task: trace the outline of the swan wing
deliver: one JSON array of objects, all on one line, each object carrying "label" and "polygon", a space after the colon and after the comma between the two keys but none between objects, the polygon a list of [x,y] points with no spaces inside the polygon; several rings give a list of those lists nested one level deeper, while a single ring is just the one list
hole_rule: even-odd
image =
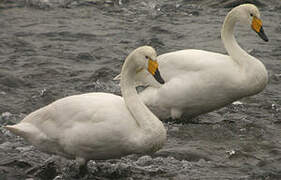
[{"label": "swan wing", "polygon": [[[161,74],[166,83],[159,88],[152,86],[147,88],[140,93],[142,99],[159,118],[164,119],[170,117],[175,118],[179,118],[184,111],[188,118],[196,115],[203,111],[208,111],[215,108],[220,105],[231,101],[234,96],[238,96],[235,91],[240,87],[237,85],[241,80],[241,73],[237,65],[235,65],[229,56],[211,52],[199,50],[183,50],[165,54],[159,56],[159,68],[162,74]],[[227,95],[232,90],[233,97]]]},{"label": "swan wing", "polygon": [[[70,96],[56,101],[30,114],[18,124],[5,127],[14,133],[25,138],[34,145],[35,145],[45,152],[53,153],[72,158],[70,154],[81,154],[82,157],[87,157],[97,159],[105,159],[117,156],[122,152],[126,152],[126,146],[125,141],[129,145],[128,139],[131,139],[126,135],[136,132],[136,124],[126,107],[122,97],[106,93],[89,93],[86,94]],[[119,147],[120,151],[108,153],[109,149]],[[95,153],[93,154],[93,149],[95,149]]]}]

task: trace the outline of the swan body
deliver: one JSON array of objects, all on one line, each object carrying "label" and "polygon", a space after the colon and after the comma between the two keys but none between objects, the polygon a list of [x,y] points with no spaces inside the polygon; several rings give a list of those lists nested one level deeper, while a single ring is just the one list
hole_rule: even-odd
[{"label": "swan body", "polygon": [[256,6],[249,4],[245,4],[234,8],[229,12],[224,22],[221,33],[223,43],[229,55],[201,50],[190,49],[177,51],[164,54],[157,57],[159,64],[159,69],[166,84],[161,85],[153,79],[144,71],[138,73],[137,78],[137,85],[144,85],[148,87],[140,93],[141,98],[146,105],[161,119],[172,118],[180,118],[184,113],[184,117],[189,118],[220,108],[237,100],[243,97],[257,94],[265,88],[268,81],[268,77],[266,69],[263,63],[243,50],[237,43],[233,33],[236,22],[248,25],[264,40],[268,40],[263,30],[259,12]]},{"label": "swan body", "polygon": [[22,137],[41,150],[46,152],[63,156],[70,159],[76,159],[81,166],[89,160],[103,160],[117,158],[134,153],[149,153],[154,152],[161,148],[166,140],[166,131],[162,123],[143,103],[138,96],[134,84],[134,77],[138,68],[143,68],[148,69],[151,74],[162,83],[160,74],[157,68],[156,53],[154,49],[148,46],[144,46],[133,51],[126,59],[122,69],[121,90],[124,98],[119,96],[107,93],[90,93],[66,97],[58,100],[30,114],[19,123],[15,125],[5,127],[5,128]]}]

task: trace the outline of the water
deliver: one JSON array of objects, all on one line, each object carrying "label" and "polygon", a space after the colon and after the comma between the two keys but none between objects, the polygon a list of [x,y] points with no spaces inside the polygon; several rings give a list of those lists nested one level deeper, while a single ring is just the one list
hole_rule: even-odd
[{"label": "water", "polygon": [[[20,121],[25,115],[55,100],[70,95],[98,91],[120,94],[119,84],[111,79],[120,72],[124,58],[135,48],[142,45],[153,45],[159,54],[180,49],[193,48],[225,53],[220,37],[220,29],[225,16],[230,9],[225,7],[234,6],[239,0],[220,1],[200,0],[177,0],[173,1],[163,0],[142,0],[137,2],[128,0],[104,1],[93,0],[81,1],[38,0],[18,1],[5,0],[0,3],[0,125],[13,124]],[[155,154],[141,157],[134,155],[115,160],[89,162],[90,173],[85,179],[208,179],[281,179],[281,129],[281,35],[281,5],[280,1],[256,0],[261,12],[265,31],[270,41],[265,43],[249,28],[240,26],[236,28],[237,39],[242,47],[265,64],[269,74],[269,83],[265,90],[258,95],[242,99],[239,103],[233,104],[216,111],[197,117],[184,124],[180,121],[176,122],[165,122],[168,132],[168,141],[163,149]],[[0,127],[0,179],[77,179],[77,170],[72,161],[44,154],[23,140]]]}]

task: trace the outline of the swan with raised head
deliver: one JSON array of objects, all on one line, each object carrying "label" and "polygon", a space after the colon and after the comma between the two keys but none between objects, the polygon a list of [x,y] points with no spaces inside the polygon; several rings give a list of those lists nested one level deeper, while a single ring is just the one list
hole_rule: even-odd
[{"label": "swan with raised head", "polygon": [[122,68],[121,90],[123,97],[107,93],[90,93],[66,97],[58,100],[44,107],[33,112],[26,117],[18,124],[4,127],[14,133],[22,137],[41,150],[48,153],[55,154],[71,159],[76,159],[79,165],[81,170],[85,169],[86,165],[89,160],[103,160],[115,158],[135,153],[150,153],[159,150],[163,145],[166,140],[166,130],[160,120],[146,107],[137,94],[134,83],[136,72],[141,69],[145,69],[154,76],[157,81],[164,83],[158,70],[158,65],[156,59],[157,56],[155,50],[149,46],[144,46],[136,49],[127,57]]},{"label": "swan with raised head", "polygon": [[255,5],[249,4],[245,4],[233,8],[227,15],[223,24],[221,32],[221,37],[224,45],[229,55],[201,50],[190,49],[177,51],[164,54],[157,57],[159,65],[159,69],[166,84],[161,85],[148,76],[146,72],[142,71],[138,73],[137,77],[138,81],[137,85],[150,85],[140,93],[141,98],[148,107],[161,119],[170,118],[180,118],[184,113],[184,117],[189,118],[220,108],[237,100],[243,97],[250,96],[258,93],[266,87],[268,81],[268,77],[266,69],[262,62],[250,55],[241,48],[236,41],[234,35],[234,27],[237,22],[251,27],[264,41],[268,41],[263,29],[259,11]]}]

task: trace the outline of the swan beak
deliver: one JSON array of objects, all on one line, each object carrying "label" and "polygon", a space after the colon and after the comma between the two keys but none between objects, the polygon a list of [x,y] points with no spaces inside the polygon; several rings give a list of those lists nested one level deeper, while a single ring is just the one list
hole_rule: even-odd
[{"label": "swan beak", "polygon": [[268,39],[263,29],[262,25],[262,21],[258,18],[254,16],[252,22],[251,28],[252,26],[252,28],[260,37],[261,38],[265,41],[266,41],[267,43]]},{"label": "swan beak", "polygon": [[148,66],[148,70],[153,76],[160,84],[164,84],[165,83],[163,79],[160,74],[158,67],[158,65],[157,61],[153,61],[152,59],[149,59]]}]

